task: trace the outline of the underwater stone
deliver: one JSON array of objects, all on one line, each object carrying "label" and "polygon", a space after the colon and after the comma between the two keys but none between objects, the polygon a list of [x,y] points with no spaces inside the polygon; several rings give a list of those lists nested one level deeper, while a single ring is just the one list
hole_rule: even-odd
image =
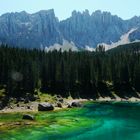
[{"label": "underwater stone", "polygon": [[24,114],[22,119],[29,120],[34,120],[36,118],[33,116],[28,114]]}]

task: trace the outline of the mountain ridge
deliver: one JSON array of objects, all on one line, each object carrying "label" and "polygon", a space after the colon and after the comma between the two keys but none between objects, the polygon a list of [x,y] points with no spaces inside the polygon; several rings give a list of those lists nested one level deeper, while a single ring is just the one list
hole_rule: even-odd
[{"label": "mountain ridge", "polygon": [[125,20],[115,15],[113,15],[109,12],[101,12],[99,9],[91,14],[90,15],[88,10],[82,11],[84,12],[73,11],[71,16],[64,20],[59,20],[55,15],[54,9],[48,10],[42,10],[36,13],[30,14],[25,11],[12,13],[7,13],[0,16],[0,42],[15,46],[29,48],[41,48],[45,49],[56,44],[58,44],[63,47],[64,41],[71,43],[72,42],[71,46],[82,49],[90,48],[90,49],[94,48],[99,44],[103,43],[111,45],[111,44],[120,41],[121,36],[125,34],[134,28],[137,28],[137,30],[133,31],[128,37],[131,43],[136,40],[140,40],[140,17],[136,16],[132,17],[131,19]]}]

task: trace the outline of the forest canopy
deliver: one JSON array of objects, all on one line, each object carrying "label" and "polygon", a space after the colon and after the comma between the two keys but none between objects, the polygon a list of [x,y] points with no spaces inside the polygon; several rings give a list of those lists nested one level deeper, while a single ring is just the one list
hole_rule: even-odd
[{"label": "forest canopy", "polygon": [[[109,95],[110,90],[114,90],[116,91],[120,89],[128,91],[134,90],[136,91],[140,91],[140,43],[134,43],[132,44],[124,45],[105,52],[104,49],[98,49],[94,52],[83,51],[75,52],[70,51],[66,52],[57,51],[47,52],[35,49],[31,50],[27,49],[16,48],[6,45],[1,44],[0,49],[0,89],[5,88],[6,90],[5,94],[8,96],[17,97],[25,96],[26,92],[27,93],[35,94],[35,91],[40,91],[45,93],[54,94],[59,94],[63,96],[68,96],[70,95],[74,97],[98,97],[100,92],[104,96]],[[109,90],[108,87],[109,83],[111,85]],[[128,94],[133,94],[133,92],[129,92]],[[120,93],[125,94],[127,93]],[[124,96],[126,95],[119,95]]]}]

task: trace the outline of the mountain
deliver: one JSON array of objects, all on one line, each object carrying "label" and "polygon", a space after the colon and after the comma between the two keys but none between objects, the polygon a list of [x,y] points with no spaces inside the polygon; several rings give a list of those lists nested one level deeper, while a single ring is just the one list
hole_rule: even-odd
[{"label": "mountain", "polygon": [[7,43],[11,45],[30,48],[35,48],[53,45],[55,42],[60,43],[62,42],[62,38],[61,34],[59,30],[59,20],[55,17],[54,10],[49,10],[47,11],[41,11],[34,14],[29,14],[23,11],[24,12],[18,13],[11,13],[5,14],[0,17],[0,38],[1,42]]},{"label": "mountain", "polygon": [[135,40],[131,41],[130,38],[131,34],[136,32],[138,29],[139,28],[132,28],[131,30],[124,34],[119,38],[121,39],[116,42],[111,42],[113,43],[109,44],[104,43],[98,44],[97,48],[100,44],[101,45],[105,47],[105,50],[107,50],[120,46],[118,45],[123,45],[131,43],[136,42],[138,41],[139,43],[139,40]]},{"label": "mountain", "polygon": [[[90,15],[88,10],[81,12],[73,11],[71,16],[65,20],[61,21],[56,17],[53,9],[48,10],[43,10],[33,14],[30,14],[24,11],[17,13],[7,13],[0,16],[0,42],[19,47],[34,48],[44,48],[48,50],[52,50],[56,48],[58,49],[61,48],[66,49],[68,43],[69,49],[77,50],[77,48],[89,50],[93,50],[99,44],[105,44],[108,48],[113,48],[118,41],[120,46],[121,43],[128,43],[134,41],[140,40],[140,17],[136,16],[128,20],[124,20],[115,15],[111,15],[111,13],[107,12],[96,11],[91,14]],[[126,39],[122,41],[122,37]]]}]

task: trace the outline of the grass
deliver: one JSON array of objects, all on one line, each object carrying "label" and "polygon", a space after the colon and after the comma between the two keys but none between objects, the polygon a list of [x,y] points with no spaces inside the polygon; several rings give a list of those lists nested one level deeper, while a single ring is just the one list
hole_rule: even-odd
[{"label": "grass", "polygon": [[[57,99],[57,95],[53,95],[53,96],[47,93],[38,92],[38,95],[40,99],[38,100],[41,102],[47,102],[52,103],[56,103]],[[73,100],[72,96],[68,96],[67,98],[64,98],[64,100],[69,100],[67,101]]]},{"label": "grass", "polygon": [[39,100],[40,102],[44,102],[55,103],[56,102],[56,98],[55,97],[57,96],[53,96],[49,94],[45,93],[43,93],[39,92],[38,94],[40,99]]}]

